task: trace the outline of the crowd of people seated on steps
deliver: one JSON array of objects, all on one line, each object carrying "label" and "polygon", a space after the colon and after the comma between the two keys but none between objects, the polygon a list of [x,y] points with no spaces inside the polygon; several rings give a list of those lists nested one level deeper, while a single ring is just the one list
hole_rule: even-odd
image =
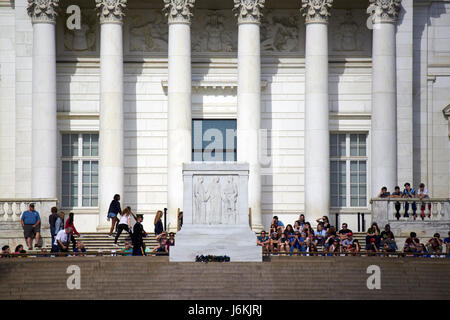
[{"label": "crowd of people seated on steps", "polygon": [[[418,198],[421,202],[420,206],[421,214],[420,216],[423,221],[425,217],[426,204],[421,200],[425,199],[430,198],[428,191],[425,187],[425,183],[420,183],[418,190],[413,189],[408,181],[404,185],[404,189],[405,190],[401,191],[399,186],[395,186],[393,193],[389,192],[386,186],[382,186],[380,193],[378,194],[378,198]],[[400,212],[401,208],[401,204],[398,200],[395,204],[395,211],[396,209],[395,217],[399,220],[401,216]],[[405,201],[404,206],[404,212],[403,217],[408,218],[409,214],[410,203]],[[417,207],[416,202],[412,202],[411,208],[412,207],[414,221],[417,217]],[[428,218],[432,217],[431,216],[431,203],[428,203]]]},{"label": "crowd of people seated on steps", "polygon": [[[328,217],[324,216],[317,220],[317,227],[315,231],[309,222],[305,221],[305,217],[302,213],[292,226],[291,224],[286,225],[274,215],[269,232],[263,231],[257,238],[257,244],[263,248],[263,252],[267,254],[287,254],[291,255],[295,253],[303,254],[312,253],[310,254],[318,253],[320,247],[322,250],[322,254],[331,255],[355,255],[361,251],[361,245],[358,240],[354,238],[352,230],[348,229],[347,223],[343,223],[341,229],[337,231],[335,227],[330,225]],[[374,221],[367,231],[365,239],[365,252],[369,255],[379,253],[391,253],[399,251],[392,231],[388,223],[382,232]],[[433,237],[425,244],[421,244],[414,231],[406,241],[403,247],[403,253],[411,253],[422,254],[427,253],[437,255],[443,254],[445,248],[445,253],[450,253],[450,231],[448,237],[442,240],[439,233],[435,233]]]}]

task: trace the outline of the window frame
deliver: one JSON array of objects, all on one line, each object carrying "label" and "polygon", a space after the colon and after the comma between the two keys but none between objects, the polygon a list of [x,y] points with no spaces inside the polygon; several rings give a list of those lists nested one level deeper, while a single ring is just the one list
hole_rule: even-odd
[{"label": "window frame", "polygon": [[[92,161],[97,161],[99,167],[100,160],[99,152],[97,156],[83,156],[83,135],[95,135],[99,136],[99,132],[95,131],[68,131],[61,131],[60,134],[61,144],[61,148],[59,153],[60,163],[60,177],[59,181],[60,187],[60,197],[61,209],[67,209],[65,210],[74,209],[99,209],[99,193],[100,186],[98,181],[97,183],[97,206],[83,206],[83,162],[88,161],[92,163]],[[77,176],[78,180],[77,205],[71,206],[63,206],[63,162],[65,161],[73,161],[77,162],[78,173]],[[63,145],[62,141],[64,135],[78,135],[78,148],[77,146],[78,153],[77,155],[63,156]],[[99,148],[99,138],[98,140],[98,144],[97,148]],[[92,142],[90,142],[90,147],[92,146]],[[99,168],[98,169],[97,173],[98,175]],[[91,199],[91,194],[89,196]]]},{"label": "window frame", "polygon": [[[237,145],[238,141],[237,132],[237,119],[235,118],[192,118],[191,121],[192,126],[191,139],[192,144],[191,147],[191,161],[194,162],[200,163],[205,162],[212,162],[203,160],[203,154],[202,157],[202,161],[200,161],[194,160],[194,154],[200,151],[196,151],[194,147],[193,139],[194,131],[194,121],[234,121],[236,125],[235,131],[235,135],[236,143],[233,150],[230,150],[226,149],[226,145],[225,144],[225,149],[222,149],[225,159],[221,161],[226,162],[226,155],[229,152],[233,152],[235,155],[235,160],[231,161],[227,161],[231,163],[236,163],[237,161]],[[202,155],[204,151],[203,146],[203,142],[202,144],[202,151],[201,149]]]},{"label": "window frame", "polygon": [[[347,210],[369,209],[370,197],[369,183],[370,179],[369,176],[370,172],[369,167],[369,132],[365,131],[330,131],[330,196],[330,208],[336,210],[342,209]],[[333,206],[331,199],[331,161],[345,161],[346,175],[346,181],[345,206]],[[366,206],[359,206],[359,191],[358,194],[358,206],[351,206],[351,200],[352,196],[351,191],[351,162],[358,161],[358,173],[359,171],[359,165],[360,161],[365,161],[366,165],[366,194]],[[335,156],[331,155],[331,135],[345,135],[345,155],[339,155]],[[365,135],[365,156],[359,156],[359,143],[357,146],[357,156],[351,156],[351,135]],[[337,140],[338,151],[339,149],[339,137]],[[358,189],[360,184],[358,180]]]}]

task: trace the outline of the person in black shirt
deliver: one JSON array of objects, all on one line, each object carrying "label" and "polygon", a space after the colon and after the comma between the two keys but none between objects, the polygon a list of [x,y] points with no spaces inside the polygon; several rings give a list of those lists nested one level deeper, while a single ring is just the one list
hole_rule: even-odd
[{"label": "person in black shirt", "polygon": [[56,233],[56,228],[55,224],[58,217],[57,213],[58,211],[57,207],[52,207],[51,210],[51,215],[49,215],[49,220],[50,230],[52,241],[51,243],[53,244],[55,239]]},{"label": "person in black shirt", "polygon": [[155,225],[154,231],[156,236],[160,235],[164,230],[163,229],[163,225],[161,219],[163,212],[160,210],[158,210],[155,217],[154,222],[154,227]]},{"label": "person in black shirt", "polygon": [[133,229],[132,237],[133,251],[133,256],[142,256],[146,255],[145,252],[145,245],[143,240],[143,236],[146,236],[146,234],[141,223],[143,220],[143,215],[141,214],[137,214],[136,217],[137,217],[137,221],[134,226]]},{"label": "person in black shirt", "polygon": [[109,219],[112,219],[112,223],[108,237],[112,238],[112,234],[115,228],[117,231],[117,225],[119,221],[118,216],[118,214],[122,212],[120,204],[120,195],[116,194],[110,204],[107,217],[109,222]]},{"label": "person in black shirt", "polygon": [[[402,192],[401,194],[400,188],[399,186],[395,186],[394,191],[391,195],[390,197],[393,198],[401,198],[402,196]],[[396,212],[395,217],[396,217],[398,221],[401,215],[400,214],[401,205],[399,201],[398,200],[395,204],[395,208]]]}]

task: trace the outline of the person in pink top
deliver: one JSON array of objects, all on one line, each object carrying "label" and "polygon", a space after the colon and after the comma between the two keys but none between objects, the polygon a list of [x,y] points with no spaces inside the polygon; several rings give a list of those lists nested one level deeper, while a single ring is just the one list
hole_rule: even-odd
[{"label": "person in pink top", "polygon": [[69,226],[72,230],[70,234],[69,233],[70,238],[68,241],[68,242],[72,241],[73,250],[75,250],[76,246],[76,241],[74,235],[75,235],[78,237],[80,237],[80,235],[76,229],[74,225],[74,215],[72,211],[70,214],[69,212],[69,217],[66,221],[65,225],[65,229],[69,228]]}]

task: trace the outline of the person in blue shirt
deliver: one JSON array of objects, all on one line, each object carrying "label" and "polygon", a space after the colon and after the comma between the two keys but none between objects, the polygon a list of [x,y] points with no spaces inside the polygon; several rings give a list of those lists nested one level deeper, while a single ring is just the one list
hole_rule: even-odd
[{"label": "person in blue shirt", "polygon": [[450,257],[450,230],[448,233],[448,237],[444,238],[444,244],[446,247],[447,258],[448,257]]},{"label": "person in blue shirt", "polygon": [[32,246],[31,244],[33,235],[35,238],[35,246],[36,248],[40,247],[39,242],[41,221],[39,213],[35,211],[35,207],[34,203],[30,203],[28,211],[23,212],[21,219],[21,224],[24,231],[24,237],[26,240],[28,246],[28,250],[32,250]]},{"label": "person in blue shirt", "polygon": [[277,216],[274,216],[272,221],[272,225],[273,223],[277,228],[280,227],[281,227],[281,232],[284,232],[284,224],[283,222],[279,220]]},{"label": "person in blue shirt", "polygon": [[[405,188],[402,195],[403,198],[416,198],[416,192],[414,188],[411,188],[410,182],[409,184],[408,182],[404,184],[404,186]],[[409,209],[409,202],[405,202],[405,210],[404,217],[409,217],[408,211]],[[415,202],[412,203],[412,204],[413,215],[415,219],[416,217],[417,206]]]}]

